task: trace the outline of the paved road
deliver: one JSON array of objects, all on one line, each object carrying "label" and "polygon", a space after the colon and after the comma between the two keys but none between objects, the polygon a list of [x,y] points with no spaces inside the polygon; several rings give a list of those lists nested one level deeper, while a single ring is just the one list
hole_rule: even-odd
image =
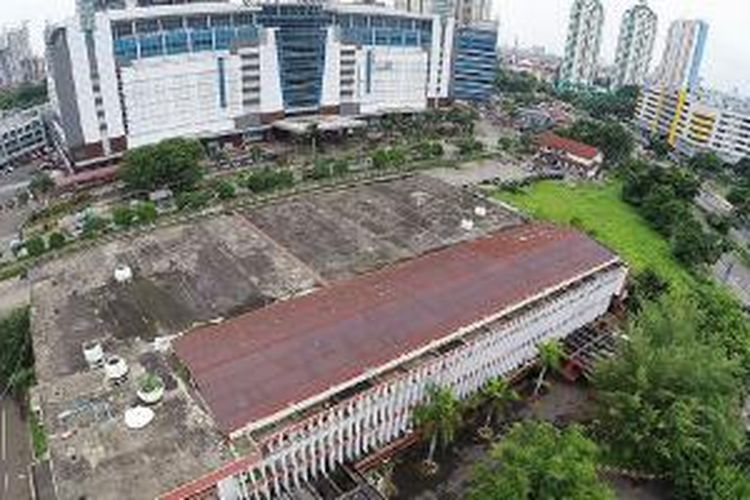
[{"label": "paved road", "polygon": [[29,438],[25,421],[21,417],[20,407],[8,397],[0,402],[0,500],[26,500],[31,498],[28,475],[28,466],[31,456]]}]

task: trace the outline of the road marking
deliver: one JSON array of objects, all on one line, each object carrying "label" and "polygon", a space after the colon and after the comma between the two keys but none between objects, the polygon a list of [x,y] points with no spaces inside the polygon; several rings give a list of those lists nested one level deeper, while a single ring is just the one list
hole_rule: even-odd
[{"label": "road marking", "polygon": [[7,471],[4,475],[4,493],[8,493],[7,492],[9,488],[9,477],[7,473]]}]

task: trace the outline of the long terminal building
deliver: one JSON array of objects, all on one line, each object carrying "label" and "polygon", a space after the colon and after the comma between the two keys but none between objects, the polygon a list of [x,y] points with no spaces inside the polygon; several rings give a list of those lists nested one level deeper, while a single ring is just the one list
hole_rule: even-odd
[{"label": "long terminal building", "polygon": [[430,385],[449,387],[460,399],[468,398],[492,378],[509,375],[534,361],[539,343],[565,337],[602,316],[623,290],[628,268],[609,250],[576,231],[532,223],[451,247],[290,300],[283,301],[223,323],[197,330],[178,339],[173,348],[191,375],[194,386],[222,432],[234,439],[251,441],[253,452],[162,496],[166,500],[215,498],[230,499],[271,499],[296,492],[307,483],[332,472],[342,464],[355,463],[390,446],[413,433],[412,410],[425,400]]},{"label": "long terminal building", "polygon": [[71,162],[80,167],[117,158],[127,149],[178,136],[239,139],[257,135],[282,120],[302,115],[324,115],[352,118],[395,112],[420,112],[454,98],[453,84],[458,98],[479,99],[487,98],[494,78],[497,33],[494,23],[458,26],[454,18],[396,10],[382,6],[312,2],[281,2],[240,5],[222,1],[79,0],[77,15],[48,29],[46,37],[51,99],[59,117],[55,129],[67,147]]}]

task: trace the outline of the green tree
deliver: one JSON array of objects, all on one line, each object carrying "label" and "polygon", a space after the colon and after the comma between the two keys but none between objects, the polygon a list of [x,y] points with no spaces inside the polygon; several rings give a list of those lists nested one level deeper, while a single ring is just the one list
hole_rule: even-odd
[{"label": "green tree", "polygon": [[519,395],[510,385],[507,380],[499,377],[491,380],[484,385],[480,391],[480,395],[487,407],[487,412],[484,427],[489,428],[497,417],[505,414],[505,412],[510,404],[520,399]]},{"label": "green tree", "polygon": [[50,193],[55,187],[55,183],[52,179],[48,174],[43,172],[35,174],[32,178],[29,185],[29,189],[35,196],[39,197],[43,197]]},{"label": "green tree", "polygon": [[45,241],[41,236],[34,236],[25,242],[25,247],[30,257],[36,257],[40,256],[45,253],[47,249]]},{"label": "green tree", "polygon": [[34,360],[32,344],[30,333],[30,320],[28,308],[16,309],[0,320],[0,400],[7,391],[19,396],[34,380]]},{"label": "green tree", "polygon": [[138,222],[145,224],[153,222],[158,216],[158,212],[155,203],[149,201],[144,202],[140,202],[135,205],[134,211]]},{"label": "green tree", "polygon": [[236,197],[236,190],[235,185],[231,182],[225,179],[221,179],[216,181],[215,181],[212,187],[217,196],[221,200],[227,200]]},{"label": "green tree", "polygon": [[724,167],[724,163],[715,153],[709,152],[703,152],[693,155],[688,161],[688,167],[697,173],[712,175],[720,172]]},{"label": "green tree", "polygon": [[136,220],[136,214],[130,207],[126,206],[116,206],[112,211],[112,219],[115,224],[123,228],[127,228],[131,226]]},{"label": "green tree", "polygon": [[102,231],[107,227],[108,223],[107,219],[105,219],[93,213],[88,212],[85,216],[83,223],[82,230],[82,234],[84,238],[91,238],[97,235],[101,231]]},{"label": "green tree", "polygon": [[434,464],[434,454],[439,441],[444,448],[454,440],[456,431],[461,422],[461,406],[451,389],[434,386],[430,386],[427,391],[427,398],[425,402],[414,409],[414,419],[415,423],[429,440],[429,445],[427,459],[427,463]]},{"label": "green tree", "polygon": [[493,447],[484,461],[475,468],[468,497],[472,500],[614,500],[614,494],[597,476],[599,452],[597,446],[585,437],[581,429],[575,426],[561,431],[548,423],[527,421],[515,424],[507,436]]},{"label": "green tree", "polygon": [[672,150],[671,146],[670,146],[665,137],[659,136],[652,136],[649,141],[649,147],[654,154],[659,158],[663,158],[667,157]]},{"label": "green tree", "polygon": [[557,339],[544,342],[538,346],[539,354],[539,363],[540,369],[533,394],[537,396],[544,382],[545,376],[551,371],[560,371],[564,355],[563,345]]},{"label": "green tree", "polygon": [[164,187],[169,187],[177,191],[188,191],[194,188],[203,176],[203,170],[200,163],[204,153],[203,147],[197,140],[178,138],[166,140],[154,145],[144,146],[130,150],[126,153],[120,172],[120,176],[130,190],[149,191]]},{"label": "green tree", "polygon": [[722,253],[723,249],[719,238],[712,234],[705,232],[699,223],[693,218],[689,218],[676,225],[672,241],[672,250],[675,257],[689,267],[695,267],[704,264],[712,265],[718,260]]},{"label": "green tree", "polygon": [[622,347],[620,354],[597,367],[594,382],[597,389],[598,416],[595,427],[596,433],[606,445],[605,449],[611,460],[623,466],[670,477],[676,486],[676,498],[712,498],[714,476],[719,467],[729,464],[743,445],[744,431],[739,416],[741,385],[739,363],[727,357],[724,350],[704,340],[699,330],[704,320],[697,309],[689,302],[671,297],[661,302],[647,304],[638,317],[631,321],[626,330],[628,340]]},{"label": "green tree", "polygon": [[65,245],[66,241],[65,234],[58,232],[53,232],[49,237],[49,248],[52,250],[60,249]]},{"label": "green tree", "polygon": [[17,109],[24,109],[42,104],[48,100],[46,83],[38,84],[25,84],[15,89],[0,91],[0,109],[4,110]]},{"label": "green tree", "polygon": [[562,135],[599,148],[602,152],[606,161],[612,165],[616,165],[628,160],[634,148],[635,142],[630,132],[618,121],[579,120],[569,128],[557,132]]}]

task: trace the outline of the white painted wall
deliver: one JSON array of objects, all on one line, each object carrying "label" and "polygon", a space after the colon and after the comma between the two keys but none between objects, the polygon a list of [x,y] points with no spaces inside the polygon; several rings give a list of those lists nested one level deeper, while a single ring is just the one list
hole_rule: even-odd
[{"label": "white painted wall", "polygon": [[87,53],[85,43],[84,33],[80,30],[78,25],[73,19],[68,22],[67,39],[73,70],[73,77],[83,138],[85,143],[95,143],[101,139],[95,107]]},{"label": "white painted wall", "polygon": [[[177,136],[201,136],[231,132],[234,128],[233,118],[242,114],[240,68],[240,57],[224,52],[204,52],[138,60],[121,70],[129,130],[129,147],[134,147]],[[227,108],[220,107],[218,58],[225,58]]]},{"label": "white painted wall", "polygon": [[[365,47],[358,55],[358,91],[361,103],[361,112],[367,114],[408,108],[417,110],[426,109],[427,63],[427,54],[421,47],[400,47],[379,46],[375,47]],[[367,92],[367,52],[373,53],[373,60],[370,93]]]},{"label": "white painted wall", "polygon": [[334,26],[327,29],[327,36],[325,50],[325,60],[323,77],[321,95],[321,106],[337,106],[340,102],[340,55],[341,45],[336,38]]},{"label": "white painted wall", "polygon": [[283,103],[280,72],[276,42],[276,36],[275,29],[265,29],[261,32],[260,43],[260,88],[261,92],[260,101],[260,113],[271,113],[283,110]]},{"label": "white painted wall", "polygon": [[107,125],[107,135],[111,138],[119,137],[125,135],[122,113],[118,91],[110,21],[103,13],[96,16],[96,31],[94,32],[97,62],[99,71],[101,92]]}]

